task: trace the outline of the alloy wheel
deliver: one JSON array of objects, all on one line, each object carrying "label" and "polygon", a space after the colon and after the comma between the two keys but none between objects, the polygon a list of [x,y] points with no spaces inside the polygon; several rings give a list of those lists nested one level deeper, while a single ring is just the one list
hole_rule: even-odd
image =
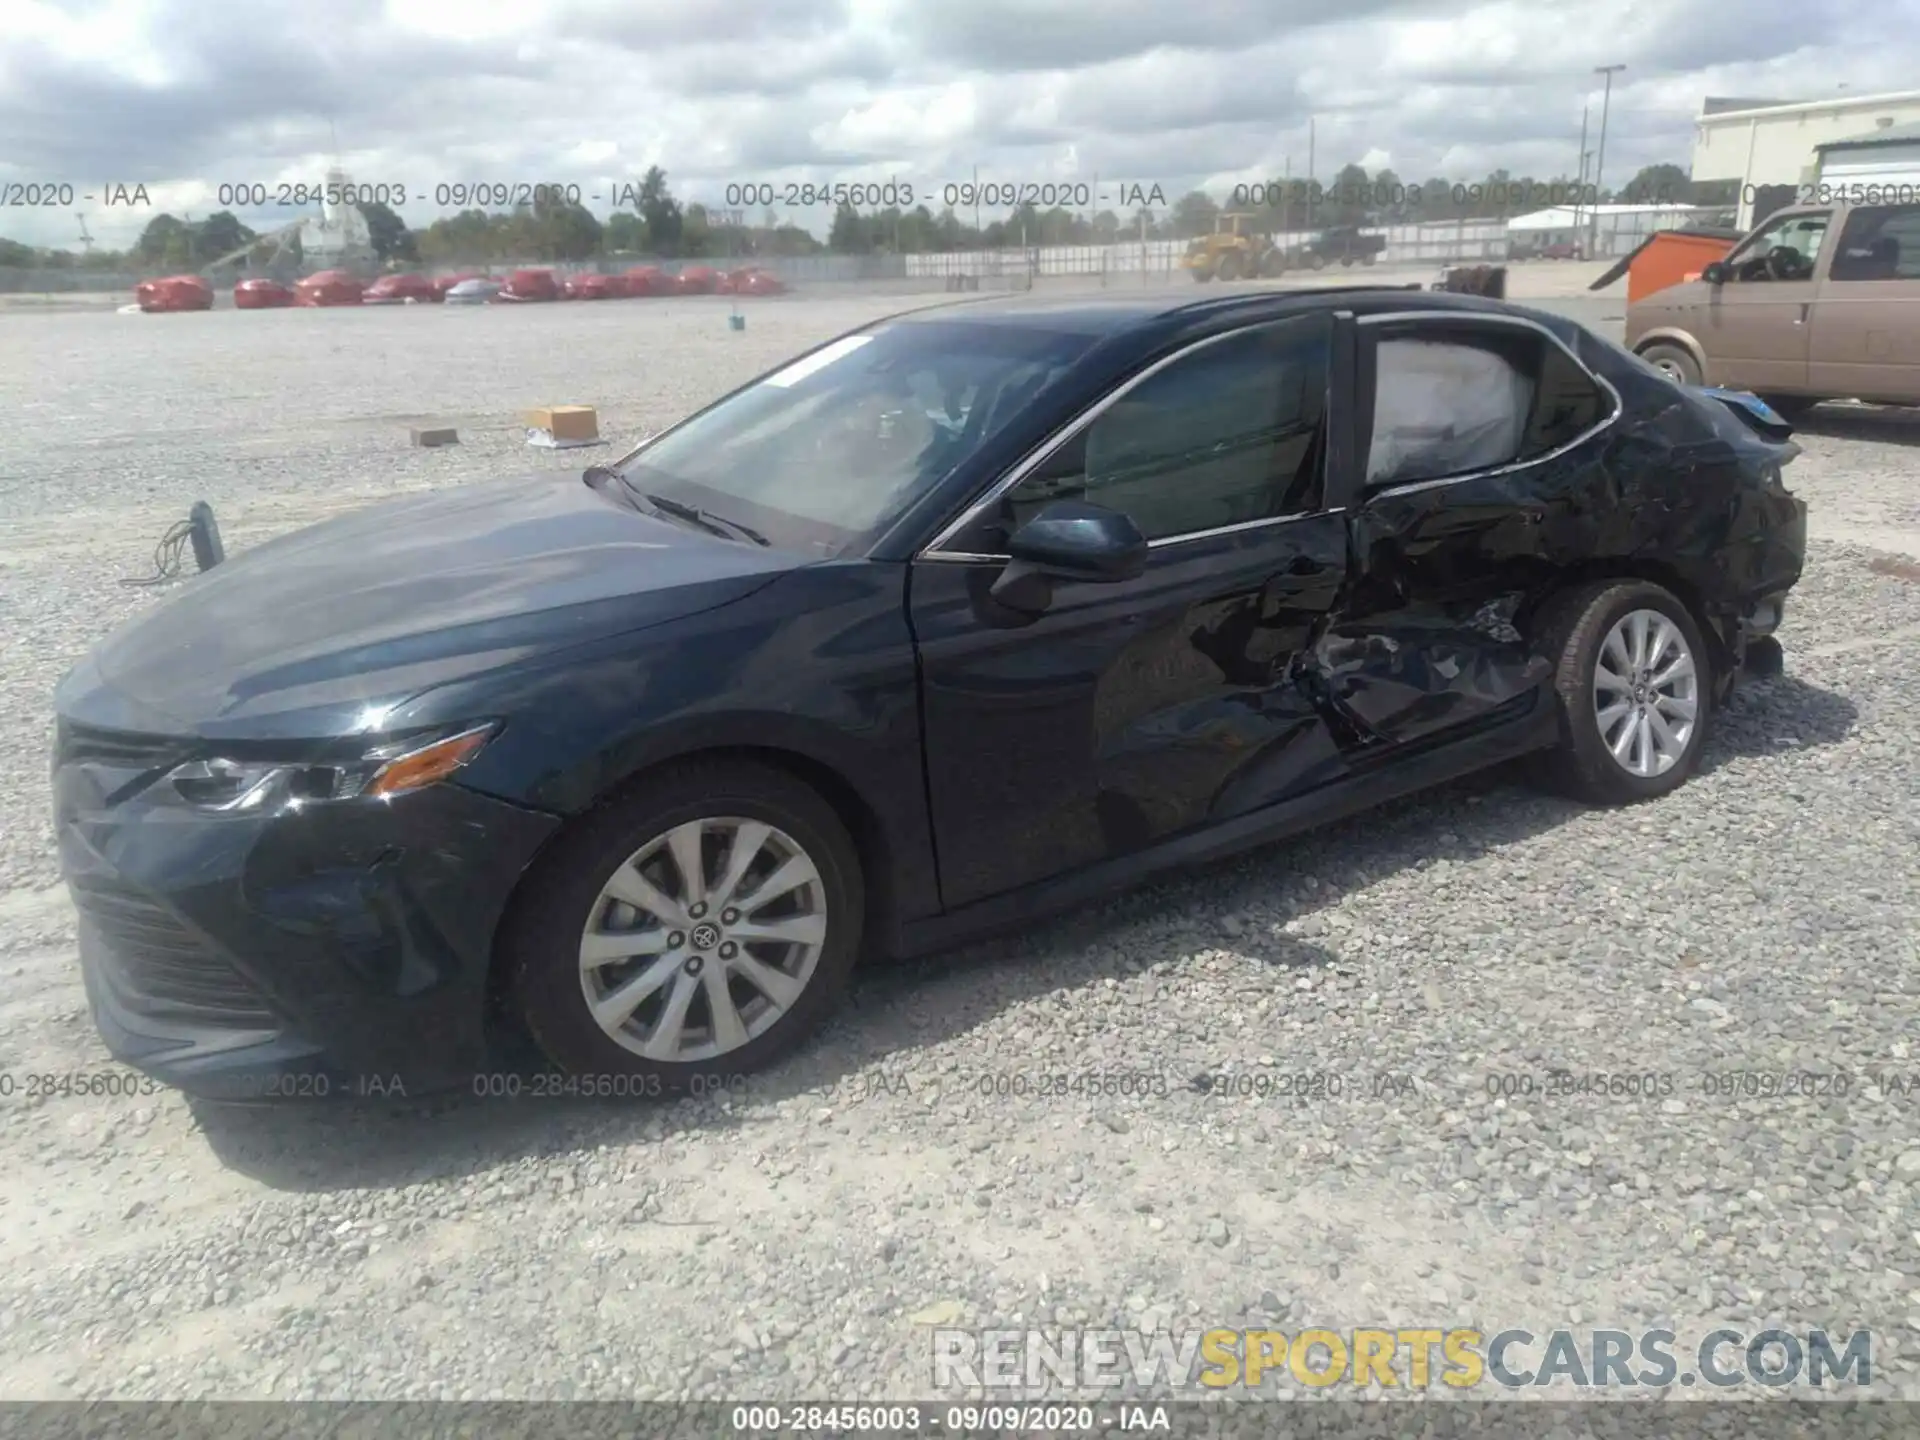
[{"label": "alloy wheel", "polygon": [[646,842],[615,870],[589,911],[579,948],[580,979],[587,1004],[601,1030],[622,1047],[650,1061],[684,1063],[717,1059],[765,1033],[796,1005],[820,961],[828,926],[826,890],[817,865],[798,842],[774,825],[739,817],[708,817],[679,824]]},{"label": "alloy wheel", "polygon": [[1665,774],[1685,757],[1699,717],[1699,680],[1694,658],[1682,629],[1666,614],[1653,609],[1635,609],[1617,620],[1603,641],[1595,665],[1592,700],[1600,737],[1616,764],[1633,776],[1650,779]]}]

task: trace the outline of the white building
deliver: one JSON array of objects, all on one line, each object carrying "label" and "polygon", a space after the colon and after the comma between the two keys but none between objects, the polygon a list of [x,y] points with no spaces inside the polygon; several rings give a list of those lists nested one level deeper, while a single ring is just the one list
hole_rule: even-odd
[{"label": "white building", "polygon": [[1787,102],[1741,99],[1707,99],[1697,120],[1691,176],[1694,181],[1734,181],[1740,184],[1739,226],[1744,229],[1753,225],[1756,210],[1762,215],[1805,194],[1800,188],[1817,182],[1819,147],[1833,142],[1857,140],[1876,131],[1920,123],[1920,89],[1875,95],[1851,96],[1841,93],[1822,100]]},{"label": "white building", "polygon": [[1592,259],[1629,253],[1655,231],[1681,228],[1699,221],[1708,211],[1703,207],[1667,204],[1607,204],[1584,206],[1558,206],[1514,217],[1505,223],[1509,241],[1524,244],[1578,243]]},{"label": "white building", "polygon": [[1843,187],[1849,196],[1859,193],[1854,187],[1878,187],[1880,194],[1897,203],[1920,201],[1920,124],[1890,124],[1853,139],[1829,142],[1817,147],[1817,182],[1825,186]]},{"label": "white building", "polygon": [[[329,204],[323,196],[319,216],[306,219],[301,234],[301,247],[304,260],[317,268],[353,268],[371,262],[373,255],[370,231],[359,208],[350,204]],[[349,190],[352,183],[343,171],[334,168],[327,173],[327,184]]]}]

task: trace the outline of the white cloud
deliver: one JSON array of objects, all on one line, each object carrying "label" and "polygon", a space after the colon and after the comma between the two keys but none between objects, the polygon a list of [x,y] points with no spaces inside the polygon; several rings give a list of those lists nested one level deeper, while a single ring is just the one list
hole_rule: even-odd
[{"label": "white cloud", "polygon": [[[1171,193],[1305,171],[1310,118],[1320,179],[1353,161],[1412,180],[1477,178],[1496,168],[1546,179],[1577,167],[1582,103],[1600,93],[1594,64],[1619,61],[1609,121],[1607,176],[1622,180],[1650,162],[1688,163],[1699,102],[1709,94],[1811,95],[1901,89],[1920,77],[1920,11],[1907,4],[1872,9],[1841,0],[1644,0],[1345,0],[920,0],[769,0],[718,9],[685,0],[113,0],[81,10],[46,0],[10,0],[0,38],[0,180],[69,182],[93,192],[106,180],[147,181],[158,204],[204,212],[221,183],[320,177],[338,144],[357,180],[405,184],[428,199],[402,211],[416,225],[432,220],[437,181],[577,181],[588,189],[662,165],[682,198],[718,203],[728,182],[900,178],[936,185],[978,169],[983,178],[1157,183]],[[67,243],[72,215],[0,211],[0,234],[35,243]],[[152,214],[119,210],[88,215],[103,244],[126,245]],[[259,229],[281,216],[242,214]],[[819,228],[825,214],[788,216]]]}]

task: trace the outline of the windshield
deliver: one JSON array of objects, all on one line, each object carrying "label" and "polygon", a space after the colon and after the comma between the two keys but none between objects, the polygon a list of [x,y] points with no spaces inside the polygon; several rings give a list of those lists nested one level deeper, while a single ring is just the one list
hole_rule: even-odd
[{"label": "windshield", "polygon": [[664,435],[618,466],[631,490],[673,499],[763,531],[775,545],[837,555],[883,527],[980,447],[1091,346],[1092,337],[1024,327],[950,321],[911,321],[886,325],[840,339],[787,366]]}]

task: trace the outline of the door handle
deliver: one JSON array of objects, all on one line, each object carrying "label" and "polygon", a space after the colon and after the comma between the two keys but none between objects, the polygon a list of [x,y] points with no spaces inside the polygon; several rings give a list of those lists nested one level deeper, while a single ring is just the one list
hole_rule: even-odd
[{"label": "door handle", "polygon": [[1802,302],[1799,306],[1799,316],[1794,322],[1796,326],[1804,326],[1808,321],[1811,307],[1810,302]]}]

